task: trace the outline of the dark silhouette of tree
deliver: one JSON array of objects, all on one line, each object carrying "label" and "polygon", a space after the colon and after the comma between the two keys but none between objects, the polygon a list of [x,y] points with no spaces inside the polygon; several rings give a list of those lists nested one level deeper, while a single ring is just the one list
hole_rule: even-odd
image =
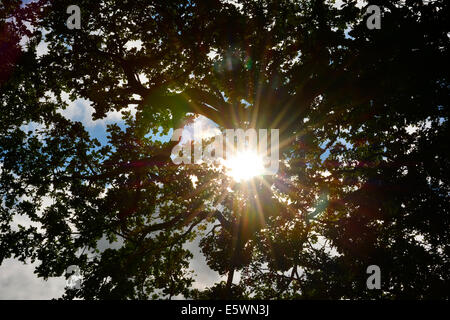
[{"label": "dark silhouette of tree", "polygon": [[[107,299],[188,297],[202,299],[225,298],[298,299],[449,298],[450,251],[448,108],[449,1],[370,1],[382,9],[382,29],[369,30],[366,25],[366,6],[358,7],[356,1],[346,0],[340,8],[331,1],[187,1],[135,1],[42,0],[25,4],[17,0],[5,0],[0,3],[0,153],[1,165],[0,262],[11,256],[25,262],[40,262],[35,271],[40,278],[62,276],[69,265],[79,265],[83,279],[81,289],[67,289],[63,298]],[[280,168],[277,175],[238,184],[223,172],[207,165],[174,165],[169,155],[176,142],[166,142],[150,137],[161,129],[164,135],[191,122],[201,114],[223,128],[280,128]],[[108,143],[104,145],[92,138],[80,122],[68,120],[60,114],[68,105],[63,95],[90,100],[95,111],[93,120],[104,118],[109,111],[122,111],[126,126],[108,125]],[[192,288],[193,276],[188,270],[192,254],[186,244],[198,238],[209,267],[228,279],[202,291]],[[374,264],[382,268],[382,289],[368,291],[366,268]],[[67,29],[66,7],[77,4],[81,10],[81,29]],[[98,250],[98,241],[103,238],[123,244],[117,249]],[[25,216],[35,225],[14,227],[12,223],[15,216]],[[39,55],[36,49],[43,38],[49,46],[47,52]],[[40,124],[35,133],[22,127],[31,122]],[[126,110],[136,104],[136,116]],[[129,48],[130,41],[138,41],[140,46]],[[240,271],[241,279],[236,284],[235,273]]]}]

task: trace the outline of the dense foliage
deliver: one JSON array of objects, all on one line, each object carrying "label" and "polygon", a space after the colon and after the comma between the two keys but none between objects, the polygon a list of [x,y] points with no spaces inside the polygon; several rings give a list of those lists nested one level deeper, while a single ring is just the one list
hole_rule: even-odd
[{"label": "dense foliage", "polygon": [[[449,1],[371,1],[382,8],[382,29],[367,29],[365,7],[354,1],[344,1],[341,7],[331,1],[211,0],[207,1],[41,0],[22,5],[20,0],[3,0],[0,4],[0,195],[0,262],[11,257],[38,264],[36,275],[44,278],[62,276],[69,265],[79,265],[84,279],[81,289],[67,290],[63,298],[165,298],[179,295],[192,298],[352,298],[448,298],[450,279],[449,146],[448,109]],[[239,184],[219,170],[206,165],[174,165],[169,156],[175,142],[154,138],[157,131],[166,134],[195,120],[201,114],[223,128],[280,128],[281,149],[279,174]],[[91,137],[82,123],[62,117],[61,111],[77,98],[87,99],[95,110],[94,119],[101,119],[112,111],[123,111],[125,126],[109,125],[106,145]],[[210,267],[229,279],[204,290],[193,289],[193,276],[188,267],[192,254],[187,244],[197,239]],[[382,290],[368,290],[366,268],[375,263],[382,271]],[[66,7],[75,4],[81,8],[81,29],[68,29]],[[118,248],[98,249],[98,241],[103,238],[122,244]],[[31,225],[13,227],[16,216],[29,217]],[[44,39],[49,49],[40,54],[37,49]],[[238,271],[241,280],[231,282]],[[30,122],[38,129],[28,130]],[[128,107],[137,106],[133,115]],[[141,44],[130,48],[130,42]]]}]

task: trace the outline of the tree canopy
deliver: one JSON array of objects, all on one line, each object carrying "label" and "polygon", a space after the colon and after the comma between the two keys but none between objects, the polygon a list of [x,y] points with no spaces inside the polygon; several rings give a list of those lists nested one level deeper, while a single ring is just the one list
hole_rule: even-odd
[{"label": "tree canopy", "polygon": [[[450,270],[449,158],[448,102],[450,85],[448,75],[450,2],[443,0],[370,1],[382,9],[381,29],[367,28],[367,3],[346,0],[339,4],[329,1],[220,0],[198,1],[41,0],[30,2],[3,0],[0,4],[0,261],[13,257],[25,262],[39,262],[35,272],[41,278],[62,276],[69,265],[79,265],[83,279],[81,288],[68,288],[62,298],[107,299],[189,298],[288,299],[449,298]],[[158,132],[164,135],[198,120],[200,115],[214,122],[221,128],[275,128],[280,130],[280,161],[278,174],[239,184],[221,170],[205,164],[175,165],[169,155],[177,142],[156,138]],[[62,111],[75,99],[86,99],[94,109],[93,120],[103,118],[110,112],[122,112],[124,125],[109,124],[106,144],[92,137],[81,122],[64,117]],[[197,240],[210,268],[228,279],[204,289],[194,289],[189,262],[194,255],[188,244]],[[367,266],[379,265],[382,276],[381,290],[367,290]],[[81,10],[81,29],[68,29],[66,8],[77,4]],[[117,248],[98,249],[98,241],[103,238],[122,244]],[[27,217],[32,223],[14,228],[13,221],[16,216]],[[44,52],[38,50],[43,41],[48,49]]]}]

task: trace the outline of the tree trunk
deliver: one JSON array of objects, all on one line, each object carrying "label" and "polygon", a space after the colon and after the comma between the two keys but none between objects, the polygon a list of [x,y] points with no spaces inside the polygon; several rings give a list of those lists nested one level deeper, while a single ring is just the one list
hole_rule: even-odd
[{"label": "tree trunk", "polygon": [[225,295],[225,299],[231,299],[232,297],[232,295],[231,288],[234,275],[235,268],[233,267],[231,267],[228,273],[227,283],[226,286]]}]

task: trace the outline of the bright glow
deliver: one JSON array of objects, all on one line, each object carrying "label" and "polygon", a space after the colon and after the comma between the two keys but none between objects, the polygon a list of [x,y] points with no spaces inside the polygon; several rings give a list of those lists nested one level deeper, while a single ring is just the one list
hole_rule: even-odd
[{"label": "bright glow", "polygon": [[237,154],[233,157],[225,161],[225,166],[228,170],[227,174],[231,177],[236,181],[239,182],[243,180],[249,180],[254,177],[263,174],[264,170],[263,162],[261,157],[255,152],[245,151]]}]

